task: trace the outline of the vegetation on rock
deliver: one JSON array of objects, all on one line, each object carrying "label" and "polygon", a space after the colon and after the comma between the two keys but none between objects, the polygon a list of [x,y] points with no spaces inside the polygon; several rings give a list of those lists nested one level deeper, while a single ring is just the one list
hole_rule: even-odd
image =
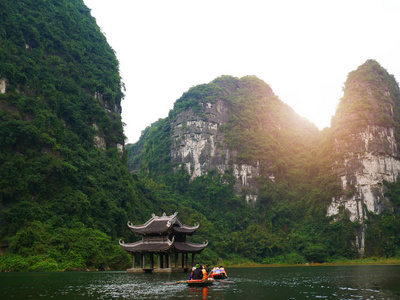
[{"label": "vegetation on rock", "polygon": [[[6,81],[6,92],[0,95],[0,245],[4,253],[0,258],[0,270],[55,270],[120,268],[126,264],[128,256],[119,248],[117,240],[124,234],[127,220],[138,221],[152,212],[151,205],[139,188],[140,183],[131,176],[126,167],[126,158],[117,148],[117,144],[123,144],[124,138],[120,112],[120,102],[123,96],[116,57],[82,0],[64,1],[24,1],[0,1],[0,77]],[[103,147],[96,146],[96,137],[105,142]]]},{"label": "vegetation on rock", "polygon": [[[124,143],[123,128],[120,115],[123,90],[116,57],[82,0],[32,1],[0,1],[0,82],[5,84],[6,91],[0,97],[0,271],[44,271],[100,269],[123,269],[130,265],[129,257],[118,245],[118,238],[135,239],[126,229],[126,221],[141,225],[153,214],[179,212],[179,219],[187,224],[201,223],[198,233],[189,239],[194,242],[209,241],[209,245],[199,258],[204,263],[218,263],[221,259],[228,263],[298,263],[331,261],[356,258],[358,253],[354,242],[359,223],[350,221],[345,211],[336,222],[325,214],[331,198],[343,192],[333,171],[332,132],[329,128],[321,132],[311,123],[300,117],[277,97],[266,83],[253,76],[240,77],[222,76],[209,83],[193,87],[177,100],[169,115],[144,130],[137,144],[127,146],[128,158],[118,147]],[[227,147],[237,154],[235,163],[260,164],[257,201],[246,202],[246,191],[235,191],[236,178],[233,168],[221,173],[216,169],[192,179],[183,166],[171,164],[171,124],[181,114],[189,110],[201,118],[205,117],[204,106],[222,100],[229,108],[229,117],[222,128]],[[332,122],[346,135],[372,119],[379,125],[392,124],[398,132],[400,99],[397,82],[373,60],[368,62],[350,74],[345,86],[347,91]],[[398,219],[399,183],[385,183],[388,197],[394,202],[393,211],[379,216],[371,214],[368,219],[366,255],[372,256],[399,257],[400,224]],[[381,86],[390,87],[382,92]]]},{"label": "vegetation on rock", "polygon": [[[358,252],[355,244],[356,230],[361,224],[352,222],[345,215],[337,222],[326,216],[326,209],[332,198],[341,193],[341,188],[332,169],[333,164],[331,134],[329,130],[320,132],[311,124],[297,115],[274,94],[269,86],[254,76],[239,78],[224,76],[211,81],[210,86],[203,85],[192,88],[179,99],[167,118],[158,121],[146,129],[137,144],[127,146],[130,150],[128,161],[133,162],[140,178],[151,182],[158,187],[151,196],[162,205],[174,203],[172,209],[195,215],[191,220],[202,220],[197,239],[207,238],[210,242],[209,248],[202,258],[216,263],[219,258],[230,263],[254,262],[258,263],[305,262],[322,262],[331,260],[357,258]],[[175,173],[170,163],[170,125],[178,114],[194,108],[189,103],[196,100],[196,113],[201,119],[205,103],[222,99],[230,109],[229,119],[223,127],[229,149],[237,150],[239,162],[253,164],[260,161],[259,193],[257,201],[248,204],[242,194],[233,191],[236,179],[231,170],[221,174],[215,170],[191,180],[183,166]],[[269,177],[274,174],[274,181]]]}]

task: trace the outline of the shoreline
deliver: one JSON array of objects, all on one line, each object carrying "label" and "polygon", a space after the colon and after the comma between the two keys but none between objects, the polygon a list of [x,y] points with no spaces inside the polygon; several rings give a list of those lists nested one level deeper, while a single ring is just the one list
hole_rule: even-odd
[{"label": "shoreline", "polygon": [[261,267],[303,267],[308,266],[306,267],[329,266],[344,266],[367,265],[400,265],[400,259],[398,258],[393,259],[375,258],[364,258],[366,259],[346,260],[340,260],[331,262],[317,263],[292,264],[268,264],[254,263],[232,264],[224,264],[225,268],[234,268],[247,267],[252,268],[252,267],[256,268]]},{"label": "shoreline", "polygon": [[[375,257],[369,258],[363,258],[352,260],[339,260],[321,263],[313,263],[291,264],[290,263],[284,264],[273,264],[251,263],[250,262],[237,264],[231,264],[227,262],[220,261],[217,265],[222,265],[226,268],[265,268],[288,267],[310,267],[333,266],[357,266],[388,265],[400,265],[400,258],[388,258],[390,259]],[[125,271],[125,269],[120,270],[108,268],[103,270],[93,268],[81,269],[75,269],[49,270],[34,270],[26,269],[10,270],[5,268],[1,269],[0,267],[0,273],[29,272],[92,272],[115,271]]]}]

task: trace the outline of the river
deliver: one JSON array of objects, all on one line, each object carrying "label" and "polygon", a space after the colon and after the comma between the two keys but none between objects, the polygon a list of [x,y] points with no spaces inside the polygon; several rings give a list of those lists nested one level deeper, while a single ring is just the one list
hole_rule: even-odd
[{"label": "river", "polygon": [[228,268],[229,282],[218,282],[207,288],[190,288],[184,283],[166,285],[165,284],[187,279],[188,274],[129,274],[125,272],[70,272],[48,273],[0,273],[0,299],[147,299],[241,299],[349,299],[400,299],[400,266],[328,266],[286,267]]}]

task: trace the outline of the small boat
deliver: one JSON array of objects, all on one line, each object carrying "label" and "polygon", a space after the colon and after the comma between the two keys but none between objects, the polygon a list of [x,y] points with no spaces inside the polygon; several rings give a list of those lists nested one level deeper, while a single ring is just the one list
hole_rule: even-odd
[{"label": "small boat", "polygon": [[210,286],[214,283],[214,279],[210,278],[206,278],[208,279],[192,280],[188,280],[187,282],[189,287],[201,287]]},{"label": "small boat", "polygon": [[218,274],[213,274],[213,278],[215,279],[219,279],[217,280],[222,279],[226,279],[227,277],[225,273],[222,273]]},{"label": "small boat", "polygon": [[226,272],[224,268],[222,266],[220,267],[215,267],[211,270],[210,275],[210,277],[216,279],[216,280],[220,280],[227,279],[228,277]]}]

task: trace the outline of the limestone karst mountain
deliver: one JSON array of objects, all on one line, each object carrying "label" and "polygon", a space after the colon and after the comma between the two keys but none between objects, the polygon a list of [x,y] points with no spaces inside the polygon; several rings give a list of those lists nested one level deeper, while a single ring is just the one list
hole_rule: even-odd
[{"label": "limestone karst mountain", "polygon": [[231,263],[301,263],[354,258],[365,249],[365,256],[400,256],[400,222],[398,215],[400,204],[400,186],[398,182],[399,94],[396,80],[374,61],[369,61],[349,75],[344,94],[330,128],[320,131],[278,98],[266,83],[254,76],[239,78],[224,75],[209,83],[191,88],[178,99],[169,115],[145,129],[137,144],[125,146],[129,151],[128,162],[123,147],[124,139],[121,115],[122,87],[117,58],[82,0],[24,0],[18,1],[0,0],[0,271],[42,271],[126,268],[130,258],[120,249],[117,240],[131,234],[125,230],[127,221],[139,224],[146,221],[149,215],[178,212],[185,224],[201,223],[193,242],[209,241],[209,245],[199,257],[204,263],[215,264],[222,260]]},{"label": "limestone karst mountain", "polygon": [[[387,237],[393,239],[393,229],[377,237],[372,234],[379,221],[370,220],[369,228],[366,223],[369,214],[378,215],[385,212],[394,215],[397,211],[387,192],[386,182],[397,182],[400,170],[398,143],[400,132],[400,95],[397,81],[374,60],[368,60],[356,70],[350,73],[344,87],[344,95],[332,120],[332,126],[320,132],[311,124],[297,115],[274,94],[269,86],[255,77],[248,76],[239,79],[227,76],[220,77],[210,83],[192,88],[176,101],[174,108],[166,119],[162,119],[146,129],[138,143],[130,147],[129,167],[132,172],[153,178],[180,172],[186,173],[188,180],[192,181],[211,172],[223,174],[231,172],[235,178],[235,193],[254,206],[259,206],[268,216],[267,207],[273,210],[277,203],[303,203],[297,204],[310,212],[298,216],[296,222],[310,214],[316,219],[315,210],[323,210],[329,221],[348,225],[342,237],[349,252],[356,251],[363,256],[365,252],[365,244],[369,241],[371,253],[384,253],[379,250]],[[393,252],[399,240],[395,237],[396,242],[387,247]]]},{"label": "limestone karst mountain", "polygon": [[[292,172],[299,167],[282,158],[296,155],[300,150],[304,151],[306,147],[312,148],[320,136],[318,130],[313,124],[297,115],[294,111],[277,97],[269,86],[259,79],[253,76],[249,76],[238,79],[230,76],[222,76],[209,83],[192,88],[177,100],[167,119],[158,121],[149,132],[164,123],[163,130],[159,129],[164,135],[154,143],[164,144],[163,150],[156,153],[152,152],[151,159],[156,160],[158,156],[166,158],[165,162],[175,171],[183,167],[192,180],[211,171],[222,173],[231,170],[236,179],[235,189],[237,194],[244,193],[247,201],[256,201],[260,184],[258,180],[261,176],[267,177],[269,181],[274,182],[290,175],[289,168]],[[130,168],[132,172],[153,173],[159,172],[148,167],[149,160],[143,157],[148,154],[150,144],[145,145],[149,133],[145,131],[140,140],[131,150],[130,159]]]},{"label": "limestone karst mountain", "polygon": [[[328,208],[328,215],[342,215],[346,212],[352,221],[364,222],[368,217],[368,213],[379,214],[385,211],[393,211],[393,206],[389,198],[385,194],[386,188],[383,181],[394,182],[398,180],[400,172],[399,140],[400,134],[400,94],[398,85],[395,79],[374,60],[369,60],[356,70],[350,73],[344,87],[344,95],[340,102],[335,115],[332,119],[332,138],[334,142],[334,168],[341,181],[343,192],[339,197],[335,197]],[[364,253],[365,233],[366,227],[364,225],[357,238],[360,253]]]},{"label": "limestone karst mountain", "polygon": [[0,270],[47,270],[102,268],[123,266],[127,259],[126,254],[119,251],[116,242],[122,233],[129,215],[139,216],[145,209],[137,209],[146,203],[135,186],[136,182],[125,167],[126,160],[123,152],[124,138],[121,116],[121,102],[123,95],[117,60],[114,53],[82,0],[35,1],[31,0],[15,1],[0,1]]}]

